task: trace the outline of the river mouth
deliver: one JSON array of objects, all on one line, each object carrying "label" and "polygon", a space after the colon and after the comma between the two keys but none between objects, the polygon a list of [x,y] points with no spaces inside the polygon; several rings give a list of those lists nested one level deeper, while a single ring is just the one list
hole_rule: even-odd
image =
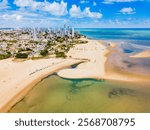
[{"label": "river mouth", "polygon": [[77,80],[71,80],[63,79],[59,77],[56,75],[52,75],[44,79],[38,84],[19,102],[8,112],[13,113],[17,113],[21,112],[28,113],[77,113],[81,112],[81,113],[85,112],[90,113],[113,112],[150,112],[150,91],[149,84],[144,84],[140,85],[135,83],[131,83],[115,81],[105,80],[103,81],[87,79]]}]

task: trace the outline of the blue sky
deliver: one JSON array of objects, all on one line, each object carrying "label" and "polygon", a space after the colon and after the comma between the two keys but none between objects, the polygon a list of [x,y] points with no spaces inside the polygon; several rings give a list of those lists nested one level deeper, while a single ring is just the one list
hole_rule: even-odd
[{"label": "blue sky", "polygon": [[59,27],[65,24],[76,27],[91,27],[96,28],[94,27],[105,28],[150,28],[150,0],[0,0],[0,27],[34,27],[38,26],[43,27]]}]

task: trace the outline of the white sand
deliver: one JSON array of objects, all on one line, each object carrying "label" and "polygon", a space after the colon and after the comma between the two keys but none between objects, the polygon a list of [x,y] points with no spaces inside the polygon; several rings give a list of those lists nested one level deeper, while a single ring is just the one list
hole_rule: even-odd
[{"label": "white sand", "polygon": [[129,57],[136,58],[150,58],[150,50],[146,50],[141,52],[136,54],[135,54]]},{"label": "white sand", "polygon": [[88,40],[88,42],[87,44],[83,44],[77,45],[69,51],[67,55],[70,57],[75,58],[82,59],[86,59],[90,60],[85,63],[81,63],[81,64],[76,67],[78,68],[72,69],[66,69],[60,70],[57,74],[61,77],[70,79],[87,78],[91,78],[102,79],[105,74],[105,66],[104,66],[106,61],[106,57],[105,56],[108,51],[104,45],[98,41],[94,40]]},{"label": "white sand", "polygon": [[13,62],[12,59],[7,59],[5,60],[1,60],[0,63],[0,112],[6,112],[16,103],[23,98],[30,89],[41,80],[45,77],[59,70],[60,69],[67,67],[73,64],[75,64],[81,62],[80,60],[64,59],[47,59],[33,60],[29,60],[22,62]]}]

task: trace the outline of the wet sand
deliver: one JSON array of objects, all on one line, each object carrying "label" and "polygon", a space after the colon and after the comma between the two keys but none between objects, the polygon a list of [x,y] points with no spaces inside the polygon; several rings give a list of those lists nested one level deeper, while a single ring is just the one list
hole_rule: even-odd
[{"label": "wet sand", "polygon": [[146,50],[141,52],[140,52],[129,57],[136,58],[150,58],[150,50]]},{"label": "wet sand", "polygon": [[108,59],[105,65],[106,73],[106,77],[107,79],[118,80],[133,82],[140,82],[145,83],[145,82],[149,83],[150,77],[150,59],[144,58],[132,58],[127,54],[121,52],[116,49],[117,50],[112,50],[108,55]]}]

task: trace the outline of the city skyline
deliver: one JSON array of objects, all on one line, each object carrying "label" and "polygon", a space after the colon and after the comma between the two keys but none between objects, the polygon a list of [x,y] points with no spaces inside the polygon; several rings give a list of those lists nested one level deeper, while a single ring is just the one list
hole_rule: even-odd
[{"label": "city skyline", "polygon": [[0,0],[0,28],[11,27],[60,27],[65,24],[77,28],[93,28],[97,27],[102,28],[150,28],[150,13],[148,13],[149,8],[150,4],[150,0],[77,0],[71,0],[73,1],[65,0]]}]

